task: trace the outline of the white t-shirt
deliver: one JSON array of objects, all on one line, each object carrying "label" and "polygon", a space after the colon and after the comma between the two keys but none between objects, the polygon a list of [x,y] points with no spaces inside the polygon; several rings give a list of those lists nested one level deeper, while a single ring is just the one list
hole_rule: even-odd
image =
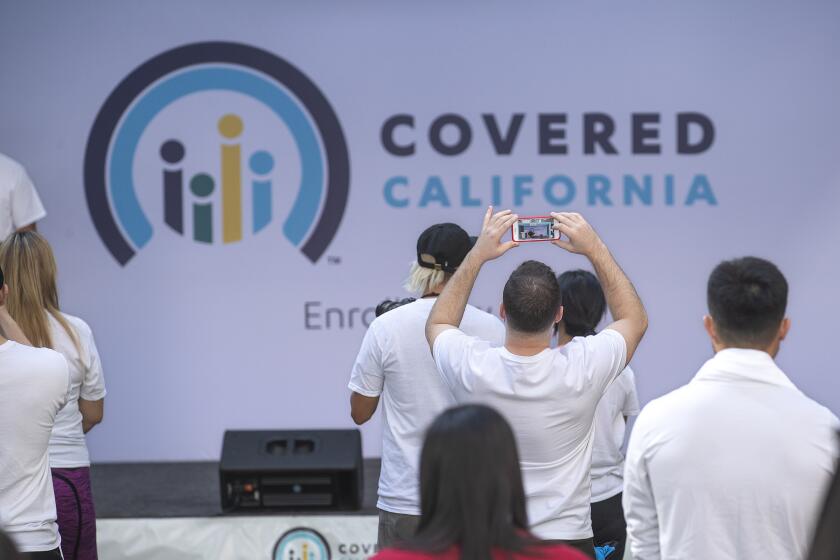
[{"label": "white t-shirt", "polygon": [[63,317],[68,321],[78,337],[81,353],[78,352],[69,335],[56,319],[48,312],[53,347],[66,358],[70,371],[71,383],[66,406],[57,415],[49,444],[50,467],[73,468],[89,466],[90,462],[83,431],[82,417],[78,404],[79,398],[94,401],[104,398],[106,393],[101,364],[90,327],[82,319],[62,313]]},{"label": "white t-shirt", "polygon": [[52,550],[59,546],[60,541],[56,520],[56,509],[51,474],[48,461],[48,443],[56,416],[65,403],[69,385],[69,369],[62,355],[50,349],[31,347],[8,341],[0,345],[0,528],[7,532],[23,552]]},{"label": "white t-shirt", "polygon": [[622,491],[623,485],[624,456],[622,449],[624,443],[626,426],[625,417],[639,415],[639,405],[633,370],[628,366],[616,379],[599,402],[595,416],[595,421],[591,475],[592,479],[591,490],[591,502],[599,502],[617,495]]},{"label": "white t-shirt", "polygon": [[29,225],[45,217],[46,212],[31,180],[25,170],[19,163],[0,153],[0,242],[16,230]]},{"label": "white t-shirt", "polygon": [[[382,466],[380,474],[378,508],[390,512],[413,515],[420,515],[418,468],[425,430],[438,414],[455,403],[451,392],[445,387],[435,367],[425,335],[425,324],[436,298],[424,298],[392,310],[375,319],[369,327],[352,370],[349,388],[356,393],[370,397],[382,396],[383,428]],[[489,344],[502,345],[505,333],[504,325],[495,316],[468,305],[461,324],[465,331],[489,340]]]},{"label": "white t-shirt", "polygon": [[510,422],[517,440],[532,531],[542,539],[578,540],[592,537],[590,510],[590,475],[594,416],[597,405],[609,385],[625,367],[626,343],[617,331],[607,329],[594,336],[575,338],[561,348],[548,348],[533,356],[517,356],[503,347],[495,349],[481,339],[469,336],[456,328],[440,333],[434,343],[434,357],[440,371],[458,402],[479,402],[494,407]]}]

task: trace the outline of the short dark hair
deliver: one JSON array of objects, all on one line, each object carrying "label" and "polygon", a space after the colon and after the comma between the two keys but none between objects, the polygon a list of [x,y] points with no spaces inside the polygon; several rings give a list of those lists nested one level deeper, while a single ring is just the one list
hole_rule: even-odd
[{"label": "short dark hair", "polygon": [[783,274],[774,264],[766,260],[754,257],[746,257],[722,262],[713,270],[708,281],[707,296],[709,312],[715,323],[718,335],[726,345],[755,348],[764,348],[772,342],[785,315],[788,293],[788,284]]},{"label": "short dark hair", "polygon": [[507,320],[512,329],[526,333],[536,333],[546,330],[554,323],[556,314],[562,303],[560,288],[556,277],[550,267],[538,261],[530,260],[523,263],[513,271],[505,285],[503,293],[503,303],[505,308]]},{"label": "short dark hair", "polygon": [[596,276],[591,272],[584,270],[572,270],[565,272],[558,276],[564,311],[562,322],[566,333],[571,337],[592,335],[605,314],[606,302],[603,290]]},{"label": "short dark hair", "polygon": [[492,558],[494,551],[511,552],[525,552],[542,544],[530,535],[525,496],[516,441],[510,425],[498,412],[488,406],[473,404],[447,409],[427,429],[420,459],[420,488],[421,516],[415,537],[403,546],[439,554],[455,546],[460,547],[460,560],[480,560]]}]

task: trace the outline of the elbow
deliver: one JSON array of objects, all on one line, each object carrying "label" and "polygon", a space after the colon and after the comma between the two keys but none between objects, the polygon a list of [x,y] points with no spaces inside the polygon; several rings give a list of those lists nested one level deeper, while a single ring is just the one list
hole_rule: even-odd
[{"label": "elbow", "polygon": [[83,418],[83,423],[84,431],[86,432],[102,422],[103,418],[103,414],[100,414],[88,416]]},{"label": "elbow", "polygon": [[89,420],[87,419],[83,419],[83,433],[87,434],[93,428],[101,422],[101,418],[97,419],[93,419]]},{"label": "elbow", "polygon": [[104,415],[104,411],[99,410],[97,411],[87,411],[83,412],[82,417],[83,432],[86,433],[90,431],[94,427],[102,422]]},{"label": "elbow", "polygon": [[364,415],[360,413],[355,411],[351,411],[351,417],[356,425],[361,425],[368,421],[371,415]]}]

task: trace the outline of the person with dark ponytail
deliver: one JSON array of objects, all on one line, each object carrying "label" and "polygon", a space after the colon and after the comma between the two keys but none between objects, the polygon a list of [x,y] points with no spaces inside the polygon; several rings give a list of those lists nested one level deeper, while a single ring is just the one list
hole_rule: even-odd
[{"label": "person with dark ponytail", "polygon": [[546,560],[586,560],[586,556],[573,548],[541,541],[530,533],[524,491],[516,442],[510,426],[500,413],[487,406],[471,404],[451,408],[440,414],[427,430],[420,458],[420,494],[421,516],[416,534],[397,548],[381,550],[374,560],[421,560],[431,558],[442,558],[448,560],[515,560],[536,558]]},{"label": "person with dark ponytail", "polygon": [[[623,559],[626,540],[626,527],[622,503],[624,456],[622,449],[624,443],[627,417],[639,414],[639,405],[633,372],[628,365],[619,375],[599,402],[595,415],[591,475],[591,513],[595,547],[610,546],[615,547],[609,558]],[[606,301],[602,287],[593,273],[583,270],[571,270],[558,276],[564,309],[562,320],[557,325],[558,345],[563,346],[574,338],[594,335],[605,313]]]}]

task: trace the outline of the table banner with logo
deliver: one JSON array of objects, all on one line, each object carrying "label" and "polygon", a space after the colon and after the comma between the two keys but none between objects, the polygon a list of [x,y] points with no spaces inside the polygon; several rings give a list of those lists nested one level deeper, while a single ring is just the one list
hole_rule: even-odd
[{"label": "table banner with logo", "polygon": [[365,560],[376,552],[377,530],[377,517],[360,515],[335,516],[287,516],[139,519],[106,519],[97,521],[98,556],[103,560],[154,560],[223,558],[227,560],[249,560],[260,559],[283,560]]},{"label": "table banner with logo", "polygon": [[[49,213],[38,225],[56,250],[62,307],[90,323],[100,352],[108,391],[105,418],[88,436],[93,461],[217,460],[224,429],[350,428],[348,377],[362,338],[380,300],[408,296],[402,289],[420,232],[432,223],[454,221],[476,235],[488,204],[530,216],[560,210],[581,212],[594,224],[637,287],[650,313],[650,329],[633,362],[643,403],[688,382],[712,352],[702,323],[707,275],[720,260],[750,254],[775,260],[789,279],[792,327],[778,360],[800,389],[840,413],[840,377],[828,342],[835,320],[840,238],[840,73],[834,71],[840,51],[840,4],[716,0],[693,4],[644,1],[606,7],[587,2],[427,3],[150,0],[142,3],[15,3],[0,15],[0,151],[25,165]],[[588,267],[586,260],[544,243],[530,243],[485,266],[476,284],[471,303],[497,314],[506,276],[525,259],[540,259],[559,271]],[[363,427],[365,456],[381,454],[380,414]]]}]

